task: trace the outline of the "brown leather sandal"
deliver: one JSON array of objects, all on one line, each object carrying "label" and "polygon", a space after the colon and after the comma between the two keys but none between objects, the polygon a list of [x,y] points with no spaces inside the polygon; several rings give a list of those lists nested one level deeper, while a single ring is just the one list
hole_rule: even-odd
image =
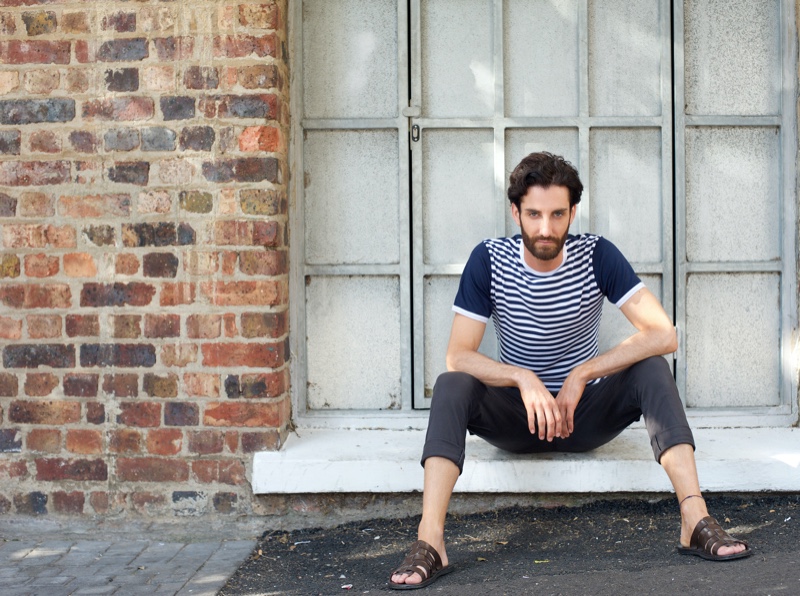
[{"label": "brown leather sandal", "polygon": [[[689,547],[678,546],[677,550],[681,554],[698,556],[705,559],[715,561],[725,561],[746,558],[753,554],[746,541],[734,538],[724,531],[715,518],[708,515],[698,522],[692,534]],[[727,555],[717,555],[719,548],[723,546],[731,546],[742,543],[746,549],[740,552]]]},{"label": "brown leather sandal", "polygon": [[[431,545],[424,541],[418,540],[412,544],[410,551],[400,566],[391,572],[389,580],[389,588],[399,590],[409,590],[422,588],[429,585],[442,576],[454,570],[453,565],[443,566],[440,555]],[[418,573],[423,581],[417,584],[393,583],[390,578],[396,574],[406,574]]]}]

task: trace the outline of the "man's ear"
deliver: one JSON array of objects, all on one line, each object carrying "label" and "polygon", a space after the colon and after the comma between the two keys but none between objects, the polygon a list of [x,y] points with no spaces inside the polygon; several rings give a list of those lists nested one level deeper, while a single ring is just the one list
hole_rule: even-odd
[{"label": "man's ear", "polygon": [[512,216],[514,219],[517,225],[521,227],[520,214],[519,210],[516,204],[512,203],[511,204],[511,210]]},{"label": "man's ear", "polygon": [[577,204],[570,206],[570,220],[569,224],[571,225],[573,222],[576,216],[577,210]]}]

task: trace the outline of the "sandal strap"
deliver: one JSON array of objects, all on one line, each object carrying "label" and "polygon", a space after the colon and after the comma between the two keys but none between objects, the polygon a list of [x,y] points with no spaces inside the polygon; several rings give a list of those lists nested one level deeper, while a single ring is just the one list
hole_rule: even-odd
[{"label": "sandal strap", "polygon": [[431,545],[424,541],[419,540],[413,543],[408,554],[399,567],[392,571],[391,575],[407,573],[418,573],[424,581],[431,577],[433,573],[438,571],[443,567],[440,555]]},{"label": "sandal strap", "polygon": [[679,508],[683,506],[681,505],[687,500],[691,498],[700,498],[704,500],[704,498],[700,495],[689,495],[680,500],[679,504]]},{"label": "sandal strap", "polygon": [[711,516],[707,516],[698,523],[692,535],[691,544],[703,550],[704,552],[716,555],[720,547],[741,544],[747,546],[747,542],[743,540],[731,537],[719,524],[715,518]]}]

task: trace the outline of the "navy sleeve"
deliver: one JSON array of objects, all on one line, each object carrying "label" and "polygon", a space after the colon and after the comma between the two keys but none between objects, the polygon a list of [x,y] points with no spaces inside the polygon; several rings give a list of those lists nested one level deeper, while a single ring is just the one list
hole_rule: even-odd
[{"label": "navy sleeve", "polygon": [[620,307],[637,291],[645,286],[635,273],[631,265],[614,244],[600,236],[593,252],[593,265],[596,282],[601,291],[611,302]]},{"label": "navy sleeve", "polygon": [[459,287],[453,307],[454,311],[479,321],[487,322],[492,313],[491,286],[491,265],[489,252],[485,243],[480,243],[473,250],[468,260],[460,279]]}]

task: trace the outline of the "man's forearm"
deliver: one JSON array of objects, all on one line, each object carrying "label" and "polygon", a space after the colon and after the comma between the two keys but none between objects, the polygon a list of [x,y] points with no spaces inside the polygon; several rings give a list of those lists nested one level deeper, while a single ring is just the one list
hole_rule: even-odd
[{"label": "man's forearm", "polygon": [[447,367],[449,371],[465,372],[473,376],[486,385],[500,387],[517,387],[521,388],[531,383],[540,382],[537,377],[532,371],[519,367],[498,362],[476,351],[464,351],[447,355]]},{"label": "man's forearm", "polygon": [[573,372],[579,376],[583,382],[587,383],[595,379],[607,376],[625,369],[649,357],[663,355],[674,352],[677,348],[677,342],[674,329],[655,329],[638,332],[606,352],[579,365]]}]

